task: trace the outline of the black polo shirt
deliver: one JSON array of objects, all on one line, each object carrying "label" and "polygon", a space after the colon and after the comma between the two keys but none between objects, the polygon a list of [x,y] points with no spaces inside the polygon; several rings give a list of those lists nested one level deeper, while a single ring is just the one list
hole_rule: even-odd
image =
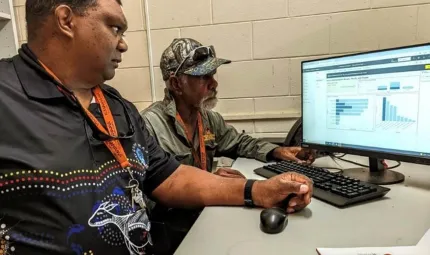
[{"label": "black polo shirt", "polygon": [[[0,241],[0,254],[34,255],[65,254],[123,255],[136,254],[149,247],[152,240],[147,232],[150,227],[147,214],[132,207],[130,200],[130,192],[126,187],[130,179],[129,173],[122,169],[104,143],[94,138],[92,129],[77,104],[59,91],[50,76],[45,73],[28,47],[24,45],[16,57],[0,61]],[[121,143],[131,163],[134,177],[140,181],[142,189],[147,196],[179,167],[179,163],[161,149],[148,132],[136,108],[111,87],[103,84],[102,89],[112,112],[119,134],[128,134],[130,126],[125,114],[129,114],[131,123],[135,128],[135,134],[130,139],[122,139]],[[104,124],[98,104],[90,104],[90,111]]]}]

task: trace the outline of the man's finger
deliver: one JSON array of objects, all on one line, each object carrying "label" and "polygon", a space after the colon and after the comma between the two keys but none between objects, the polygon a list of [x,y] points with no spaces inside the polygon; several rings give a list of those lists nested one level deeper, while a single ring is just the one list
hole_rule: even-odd
[{"label": "man's finger", "polygon": [[306,204],[305,201],[305,200],[303,196],[299,196],[292,198],[290,201],[288,206],[291,207],[301,206]]},{"label": "man's finger", "polygon": [[310,153],[310,154],[307,160],[309,164],[312,164],[316,159],[316,153],[313,149]]},{"label": "man's finger", "polygon": [[286,151],[290,152],[294,154],[296,154],[300,152],[301,150],[301,148],[299,147],[293,146],[295,147],[282,147],[283,150]]},{"label": "man's finger", "polygon": [[288,209],[292,209],[295,212],[299,211],[306,207],[309,203],[305,202],[305,199],[304,201],[302,196],[302,199],[297,198],[296,200],[291,199],[289,206],[287,208],[287,212],[288,210]]},{"label": "man's finger", "polygon": [[301,160],[298,158],[293,154],[288,152],[288,153],[283,154],[284,158],[284,160],[293,161],[300,164],[302,164],[306,161]]},{"label": "man's finger", "polygon": [[297,157],[297,156],[301,149],[300,147],[283,147],[282,150],[282,152],[280,156],[282,160],[295,161],[293,162],[302,163],[304,162]]},{"label": "man's finger", "polygon": [[240,171],[232,169],[224,169],[222,170],[226,172],[225,173],[233,175],[235,175],[239,176],[243,178],[246,178]]},{"label": "man's finger", "polygon": [[239,173],[231,173],[227,171],[219,171],[221,172],[217,174],[223,177],[230,178],[238,178],[245,179],[246,177]]},{"label": "man's finger", "polygon": [[290,172],[289,174],[288,172],[288,176],[284,177],[292,181],[299,182],[304,184],[311,185],[313,184],[312,180],[305,176],[294,172]]},{"label": "man's finger", "polygon": [[241,176],[232,174],[224,173],[220,175],[220,176],[228,178],[244,178]]},{"label": "man's finger", "polygon": [[304,206],[302,206],[288,207],[287,210],[288,213],[293,213],[298,212],[304,209],[306,206],[302,205]]},{"label": "man's finger", "polygon": [[305,193],[304,200],[307,205],[308,204],[311,202],[312,194],[311,190],[310,193],[309,191],[306,195]]},{"label": "man's finger", "polygon": [[315,150],[311,150],[311,152],[314,158],[316,158],[317,154],[317,151]]},{"label": "man's finger", "polygon": [[241,174],[232,174],[230,175],[234,178],[246,179],[246,177]]},{"label": "man's finger", "polygon": [[289,203],[287,208],[291,208],[297,211],[301,209],[306,207],[309,203],[307,203],[305,195],[299,195],[291,199]]},{"label": "man's finger", "polygon": [[237,170],[229,168],[221,168],[218,170],[230,173],[241,174],[241,172]]},{"label": "man's finger", "polygon": [[240,172],[241,171],[231,169],[232,173],[243,177],[244,178],[246,177]]},{"label": "man's finger", "polygon": [[287,193],[304,194],[308,192],[309,190],[309,189],[308,185],[298,182],[289,180],[286,178],[281,178],[280,181],[282,189],[282,191]]}]

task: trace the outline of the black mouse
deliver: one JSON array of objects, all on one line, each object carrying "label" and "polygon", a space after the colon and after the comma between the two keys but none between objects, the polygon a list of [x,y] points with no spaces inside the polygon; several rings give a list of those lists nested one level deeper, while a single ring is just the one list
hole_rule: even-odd
[{"label": "black mouse", "polygon": [[270,209],[265,209],[261,212],[260,217],[260,227],[263,232],[270,234],[276,234],[282,232],[285,228],[288,222],[288,217],[287,213],[283,210],[279,208],[268,208]]},{"label": "black mouse", "polygon": [[282,232],[288,224],[288,215],[286,211],[285,211],[291,199],[297,195],[292,192],[282,203],[282,207],[285,209],[277,208],[278,207],[265,209],[260,213],[260,229],[264,232],[270,234],[276,234]]}]

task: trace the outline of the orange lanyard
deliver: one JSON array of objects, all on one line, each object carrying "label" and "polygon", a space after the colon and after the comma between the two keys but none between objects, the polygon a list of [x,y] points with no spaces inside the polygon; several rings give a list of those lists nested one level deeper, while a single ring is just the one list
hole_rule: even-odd
[{"label": "orange lanyard", "polygon": [[[113,116],[111,112],[108,104],[100,86],[98,86],[91,90],[96,100],[99,104],[107,127],[107,132],[105,128],[89,110],[83,107],[82,107],[87,115],[100,131],[106,135],[111,136],[117,137],[118,134]],[[111,139],[113,140],[103,141],[123,169],[130,167],[131,165],[119,140],[120,139]],[[58,77],[52,72],[49,68],[39,61],[46,71],[60,84],[62,84]],[[62,93],[67,93],[60,87],[58,87]]]},{"label": "orange lanyard", "polygon": [[186,127],[179,113],[176,114],[176,118],[179,123],[180,123],[184,130],[191,148],[195,161],[200,165],[201,169],[206,170],[207,170],[206,152],[205,143],[203,135],[203,123],[201,115],[199,111],[197,117],[198,131],[199,139],[200,155],[200,159],[193,145],[193,136]]}]

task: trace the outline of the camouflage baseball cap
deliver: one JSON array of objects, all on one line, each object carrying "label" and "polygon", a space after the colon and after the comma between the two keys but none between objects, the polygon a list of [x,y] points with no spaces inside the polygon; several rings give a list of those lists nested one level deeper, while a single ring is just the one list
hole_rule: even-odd
[{"label": "camouflage baseball cap", "polygon": [[217,58],[213,46],[204,46],[195,40],[188,38],[182,38],[178,39],[174,39],[167,49],[163,52],[160,63],[160,67],[163,75],[163,80],[168,80],[170,76],[176,72],[179,74],[186,74],[194,76],[200,76],[209,74],[215,72],[218,67],[224,64],[232,63],[230,60]]}]

